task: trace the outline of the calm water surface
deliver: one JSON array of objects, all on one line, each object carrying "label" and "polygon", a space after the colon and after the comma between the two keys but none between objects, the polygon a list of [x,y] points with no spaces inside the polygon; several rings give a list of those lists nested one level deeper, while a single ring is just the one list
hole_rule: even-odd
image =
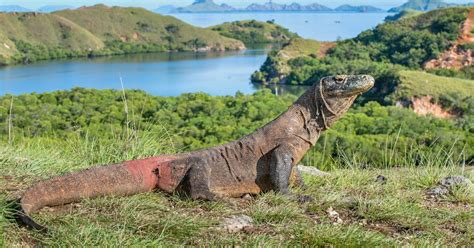
[{"label": "calm water surface", "polygon": [[19,94],[33,92],[45,92],[80,87],[102,89],[121,89],[120,77],[122,77],[125,89],[142,89],[153,95],[174,96],[188,92],[204,92],[214,95],[233,95],[238,91],[250,93],[256,90],[249,82],[250,75],[266,60],[266,50],[260,49],[241,52],[209,53],[161,53],[106,57],[91,59],[82,59],[41,62],[28,65],[13,66],[0,69],[0,96],[6,93]]},{"label": "calm water surface", "polygon": [[[6,67],[0,67],[0,96],[8,93],[19,94],[35,92],[40,93],[81,87],[103,89],[121,89],[120,75],[126,89],[140,89],[154,95],[173,96],[190,92],[204,92],[213,95],[233,95],[238,91],[249,94],[257,89],[250,83],[249,76],[263,64],[269,49],[255,49],[241,52],[209,53],[168,53],[104,57],[92,59],[77,59],[40,62],[28,65],[21,65]],[[205,27],[228,21],[251,19],[255,19],[263,21],[274,19],[278,23],[307,38],[314,38],[320,40],[333,40],[353,37],[362,31],[375,26],[383,21],[387,13],[237,13],[233,14],[177,14],[176,17],[194,25]]]},{"label": "calm water surface", "polygon": [[224,22],[228,22],[240,20],[250,20],[254,19],[260,21],[275,20],[276,23],[283,26],[305,38],[310,38],[325,41],[333,41],[340,39],[352,38],[356,36],[362,31],[374,27],[378,24],[382,23],[385,17],[390,14],[385,12],[381,13],[329,13],[305,12],[303,13],[238,13],[220,14],[216,13],[196,14],[171,14],[176,17],[195,26],[206,27],[220,24]]}]

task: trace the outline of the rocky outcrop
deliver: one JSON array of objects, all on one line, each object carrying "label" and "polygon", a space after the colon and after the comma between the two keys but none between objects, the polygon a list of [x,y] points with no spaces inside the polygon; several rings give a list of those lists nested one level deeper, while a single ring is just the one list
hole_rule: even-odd
[{"label": "rocky outcrop", "polygon": [[436,59],[431,60],[427,62],[424,66],[425,69],[434,69],[438,68],[451,69],[461,69],[462,67],[469,66],[473,65],[474,57],[474,32],[473,34],[474,26],[474,8],[471,8],[467,18],[463,24],[461,29],[461,33],[457,41],[453,45],[450,49],[443,53]]},{"label": "rocky outcrop", "polygon": [[407,101],[397,101],[395,106],[402,107],[406,107],[410,108],[417,114],[423,116],[431,115],[436,117],[445,119],[449,118],[453,118],[455,115],[444,109],[439,105],[433,102],[433,96],[424,96],[422,97],[414,97]]},{"label": "rocky outcrop", "polygon": [[474,60],[474,51],[471,49],[465,49],[461,46],[455,45],[447,51],[441,54],[439,58],[428,61],[425,65],[425,69],[434,69],[438,68],[449,69],[460,69],[463,67],[472,65]]},{"label": "rocky outcrop", "polygon": [[429,190],[428,190],[427,194],[434,197],[438,197],[445,196],[451,193],[458,187],[469,188],[473,185],[471,181],[467,178],[463,176],[457,175],[455,176],[451,176],[444,178],[443,179],[439,181],[437,186]]}]

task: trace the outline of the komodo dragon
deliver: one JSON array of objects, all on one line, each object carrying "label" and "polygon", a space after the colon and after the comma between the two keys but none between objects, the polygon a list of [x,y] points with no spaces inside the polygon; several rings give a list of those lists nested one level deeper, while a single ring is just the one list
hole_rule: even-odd
[{"label": "komodo dragon", "polygon": [[169,193],[181,191],[194,199],[205,199],[210,200],[223,197],[240,197],[246,194],[255,194],[272,190],[289,195],[289,182],[294,166],[316,142],[323,131],[327,129],[347,111],[357,96],[369,90],[374,84],[374,79],[368,75],[348,76],[342,75],[323,78],[303,94],[289,109],[274,120],[250,134],[238,140],[222,145],[192,152],[173,155],[165,155],[104,166],[100,166],[39,182],[27,190],[20,200],[20,220],[33,228],[45,230],[42,226],[34,222],[28,215],[46,206],[54,206],[69,203],[82,199],[109,195],[122,196],[152,191],[157,189]]}]

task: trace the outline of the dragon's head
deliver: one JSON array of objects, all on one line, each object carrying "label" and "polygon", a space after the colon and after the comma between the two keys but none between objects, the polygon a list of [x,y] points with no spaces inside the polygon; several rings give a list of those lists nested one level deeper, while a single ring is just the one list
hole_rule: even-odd
[{"label": "dragon's head", "polygon": [[374,85],[374,77],[367,75],[339,75],[335,76],[331,76],[322,78],[319,84],[316,84],[315,92],[317,101],[316,103],[318,108],[323,108],[328,115],[328,123],[324,124],[327,126],[331,124],[346,112],[355,100],[357,96],[371,89]]}]

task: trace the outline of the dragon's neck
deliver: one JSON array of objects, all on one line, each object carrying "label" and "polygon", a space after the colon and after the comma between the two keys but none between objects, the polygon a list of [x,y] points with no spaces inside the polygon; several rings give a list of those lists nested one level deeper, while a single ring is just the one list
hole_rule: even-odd
[{"label": "dragon's neck", "polygon": [[305,119],[306,123],[311,122],[315,127],[319,133],[329,128],[339,116],[338,111],[340,109],[334,109],[329,103],[325,96],[323,91],[318,85],[309,90],[304,94],[295,102],[294,106],[302,112]]}]

